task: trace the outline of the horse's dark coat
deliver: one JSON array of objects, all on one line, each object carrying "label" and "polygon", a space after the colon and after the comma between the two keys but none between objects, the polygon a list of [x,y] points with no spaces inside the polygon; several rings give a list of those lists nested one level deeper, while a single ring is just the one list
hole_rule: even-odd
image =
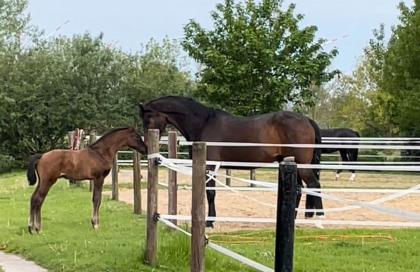
[{"label": "horse's dark coat", "polygon": [[[190,98],[174,96],[167,96],[150,101],[144,105],[140,105],[140,115],[145,129],[152,128],[158,129],[163,132],[167,124],[171,124],[177,128],[188,141],[268,143],[281,144],[320,144],[321,140],[319,129],[315,122],[300,114],[285,111],[265,114],[249,117],[237,117],[223,111],[207,107]],[[267,162],[280,161],[287,156],[294,156],[297,163],[319,163],[320,157],[320,151],[312,148],[266,147],[207,147],[207,160],[250,162]],[[303,179],[309,188],[321,188],[314,171],[307,169],[298,169],[299,177]],[[209,216],[215,216],[214,198],[216,192],[207,190],[207,197],[209,204]],[[322,202],[320,198],[308,196],[307,208],[313,208],[322,209]],[[207,186],[215,186],[212,179]],[[312,216],[309,212],[306,216]]]},{"label": "horse's dark coat", "polygon": [[[321,129],[321,136],[324,137],[330,137],[351,138],[358,138],[361,136],[358,132],[351,129],[345,128],[334,128],[332,129]],[[338,151],[340,154],[342,161],[357,161],[358,157],[358,149],[335,148],[323,148],[322,153],[326,154],[333,153]],[[338,171],[337,169],[337,174],[338,174],[343,171],[339,169]],[[350,170],[354,175],[355,171],[356,170]],[[353,145],[356,143],[352,143]]]}]

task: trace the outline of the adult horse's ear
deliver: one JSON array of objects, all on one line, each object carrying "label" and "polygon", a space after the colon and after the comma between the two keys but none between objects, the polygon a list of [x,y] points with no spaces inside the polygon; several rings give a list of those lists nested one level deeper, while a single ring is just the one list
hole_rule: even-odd
[{"label": "adult horse's ear", "polygon": [[140,118],[143,118],[144,110],[144,106],[140,103],[138,104],[139,110],[139,114]]}]

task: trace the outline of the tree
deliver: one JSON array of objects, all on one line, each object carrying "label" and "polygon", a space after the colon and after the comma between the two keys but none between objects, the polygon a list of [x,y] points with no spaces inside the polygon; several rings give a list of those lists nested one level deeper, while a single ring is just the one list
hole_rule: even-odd
[{"label": "tree", "polygon": [[394,28],[384,59],[383,74],[379,81],[379,85],[385,96],[390,96],[392,105],[393,113],[390,117],[399,126],[400,134],[408,136],[420,135],[420,64],[420,0],[415,0],[415,5],[411,8],[407,7],[404,3],[400,3],[400,24]]},{"label": "tree", "polygon": [[[33,46],[22,52],[14,63],[13,72],[5,69],[0,75],[4,80],[0,82],[0,147],[2,153],[10,154],[19,159],[23,159],[29,154],[41,152],[63,146],[68,131],[78,127],[89,130],[94,129],[101,132],[112,127],[135,125],[138,114],[137,102],[164,94],[175,93],[183,94],[188,92],[192,84],[187,74],[180,71],[169,57],[172,49],[155,43],[143,54],[127,54],[104,43],[101,35],[94,37],[87,33],[70,38],[60,37],[48,41],[41,39]],[[163,54],[151,54],[150,52],[160,52]]]},{"label": "tree", "polygon": [[314,41],[317,28],[312,26],[302,28],[298,27],[304,15],[294,15],[295,6],[291,4],[283,11],[281,0],[263,0],[259,3],[249,0],[244,3],[240,2],[235,4],[233,0],[225,0],[224,4],[218,4],[215,11],[211,13],[214,23],[214,30],[205,30],[194,19],[185,26],[185,37],[182,43],[184,49],[203,67],[199,73],[200,83],[198,87],[198,95],[211,103],[241,115],[248,115],[280,110],[288,103],[299,105],[314,104],[311,87],[318,86],[332,78],[336,71],[331,72],[325,71],[338,51],[325,52],[322,47],[323,40]]}]

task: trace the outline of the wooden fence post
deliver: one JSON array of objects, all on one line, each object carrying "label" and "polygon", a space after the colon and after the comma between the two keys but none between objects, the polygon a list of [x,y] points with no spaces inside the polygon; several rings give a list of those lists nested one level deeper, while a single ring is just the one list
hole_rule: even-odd
[{"label": "wooden fence post", "polygon": [[112,200],[119,200],[118,175],[118,151],[115,156],[113,161],[112,174]]},{"label": "wooden fence post", "polygon": [[[168,214],[171,215],[176,215],[177,213],[177,172],[169,169],[168,172]],[[171,158],[177,158],[177,132],[175,131],[169,131],[168,136],[168,157]],[[172,223],[176,225],[177,224],[177,220],[171,220]]]},{"label": "wooden fence post", "polygon": [[[151,158],[153,159],[148,159],[148,170],[147,189],[148,187],[147,196],[147,226],[146,241],[145,260],[148,264],[152,266],[156,266],[157,262],[157,222],[156,218],[158,206],[158,162],[156,158]],[[159,152],[159,130],[155,129],[149,129],[147,136],[148,154],[154,154]]]},{"label": "wooden fence post", "polygon": [[[69,131],[68,134],[68,142],[69,142],[68,146],[70,150],[73,150],[73,143],[74,135],[74,131]],[[76,183],[76,181],[72,179],[69,179],[69,185],[75,185]]]},{"label": "wooden fence post", "polygon": [[275,272],[293,272],[294,233],[295,225],[295,214],[297,191],[297,166],[294,161],[294,157],[287,157],[280,163],[278,176],[279,180],[278,185],[277,210],[276,236],[275,259]]},{"label": "wooden fence post", "polygon": [[205,240],[205,192],[206,188],[205,184],[206,176],[206,142],[194,142],[192,149],[193,168],[192,181],[192,211],[191,209],[192,221],[191,258],[191,272],[200,272],[204,271],[204,262]]},{"label": "wooden fence post", "polygon": [[[250,172],[250,179],[252,180],[256,180],[256,171],[255,169],[251,169]],[[250,186],[251,187],[256,187],[255,184],[251,183]]]},{"label": "wooden fence post", "polygon": [[140,153],[134,150],[133,151],[133,181],[134,201],[134,213],[137,214],[142,214],[141,195],[141,164],[140,166],[141,161],[141,157]]},{"label": "wooden fence post", "polygon": [[[91,130],[89,134],[89,145],[93,144],[96,140],[96,132],[95,130]],[[92,192],[93,190],[93,180],[90,180],[89,183],[89,191]]]},{"label": "wooden fence post", "polygon": [[[226,185],[229,186],[231,186],[231,179],[230,177],[226,177],[225,182],[226,180]],[[231,169],[226,169],[226,174],[227,176],[231,176]]]}]

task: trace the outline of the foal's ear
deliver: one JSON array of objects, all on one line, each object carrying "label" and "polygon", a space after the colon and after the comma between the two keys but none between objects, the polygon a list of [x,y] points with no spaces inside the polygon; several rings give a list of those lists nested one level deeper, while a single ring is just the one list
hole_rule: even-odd
[{"label": "foal's ear", "polygon": [[139,103],[138,105],[139,109],[139,114],[140,118],[143,118],[144,112],[144,108],[143,104]]}]

